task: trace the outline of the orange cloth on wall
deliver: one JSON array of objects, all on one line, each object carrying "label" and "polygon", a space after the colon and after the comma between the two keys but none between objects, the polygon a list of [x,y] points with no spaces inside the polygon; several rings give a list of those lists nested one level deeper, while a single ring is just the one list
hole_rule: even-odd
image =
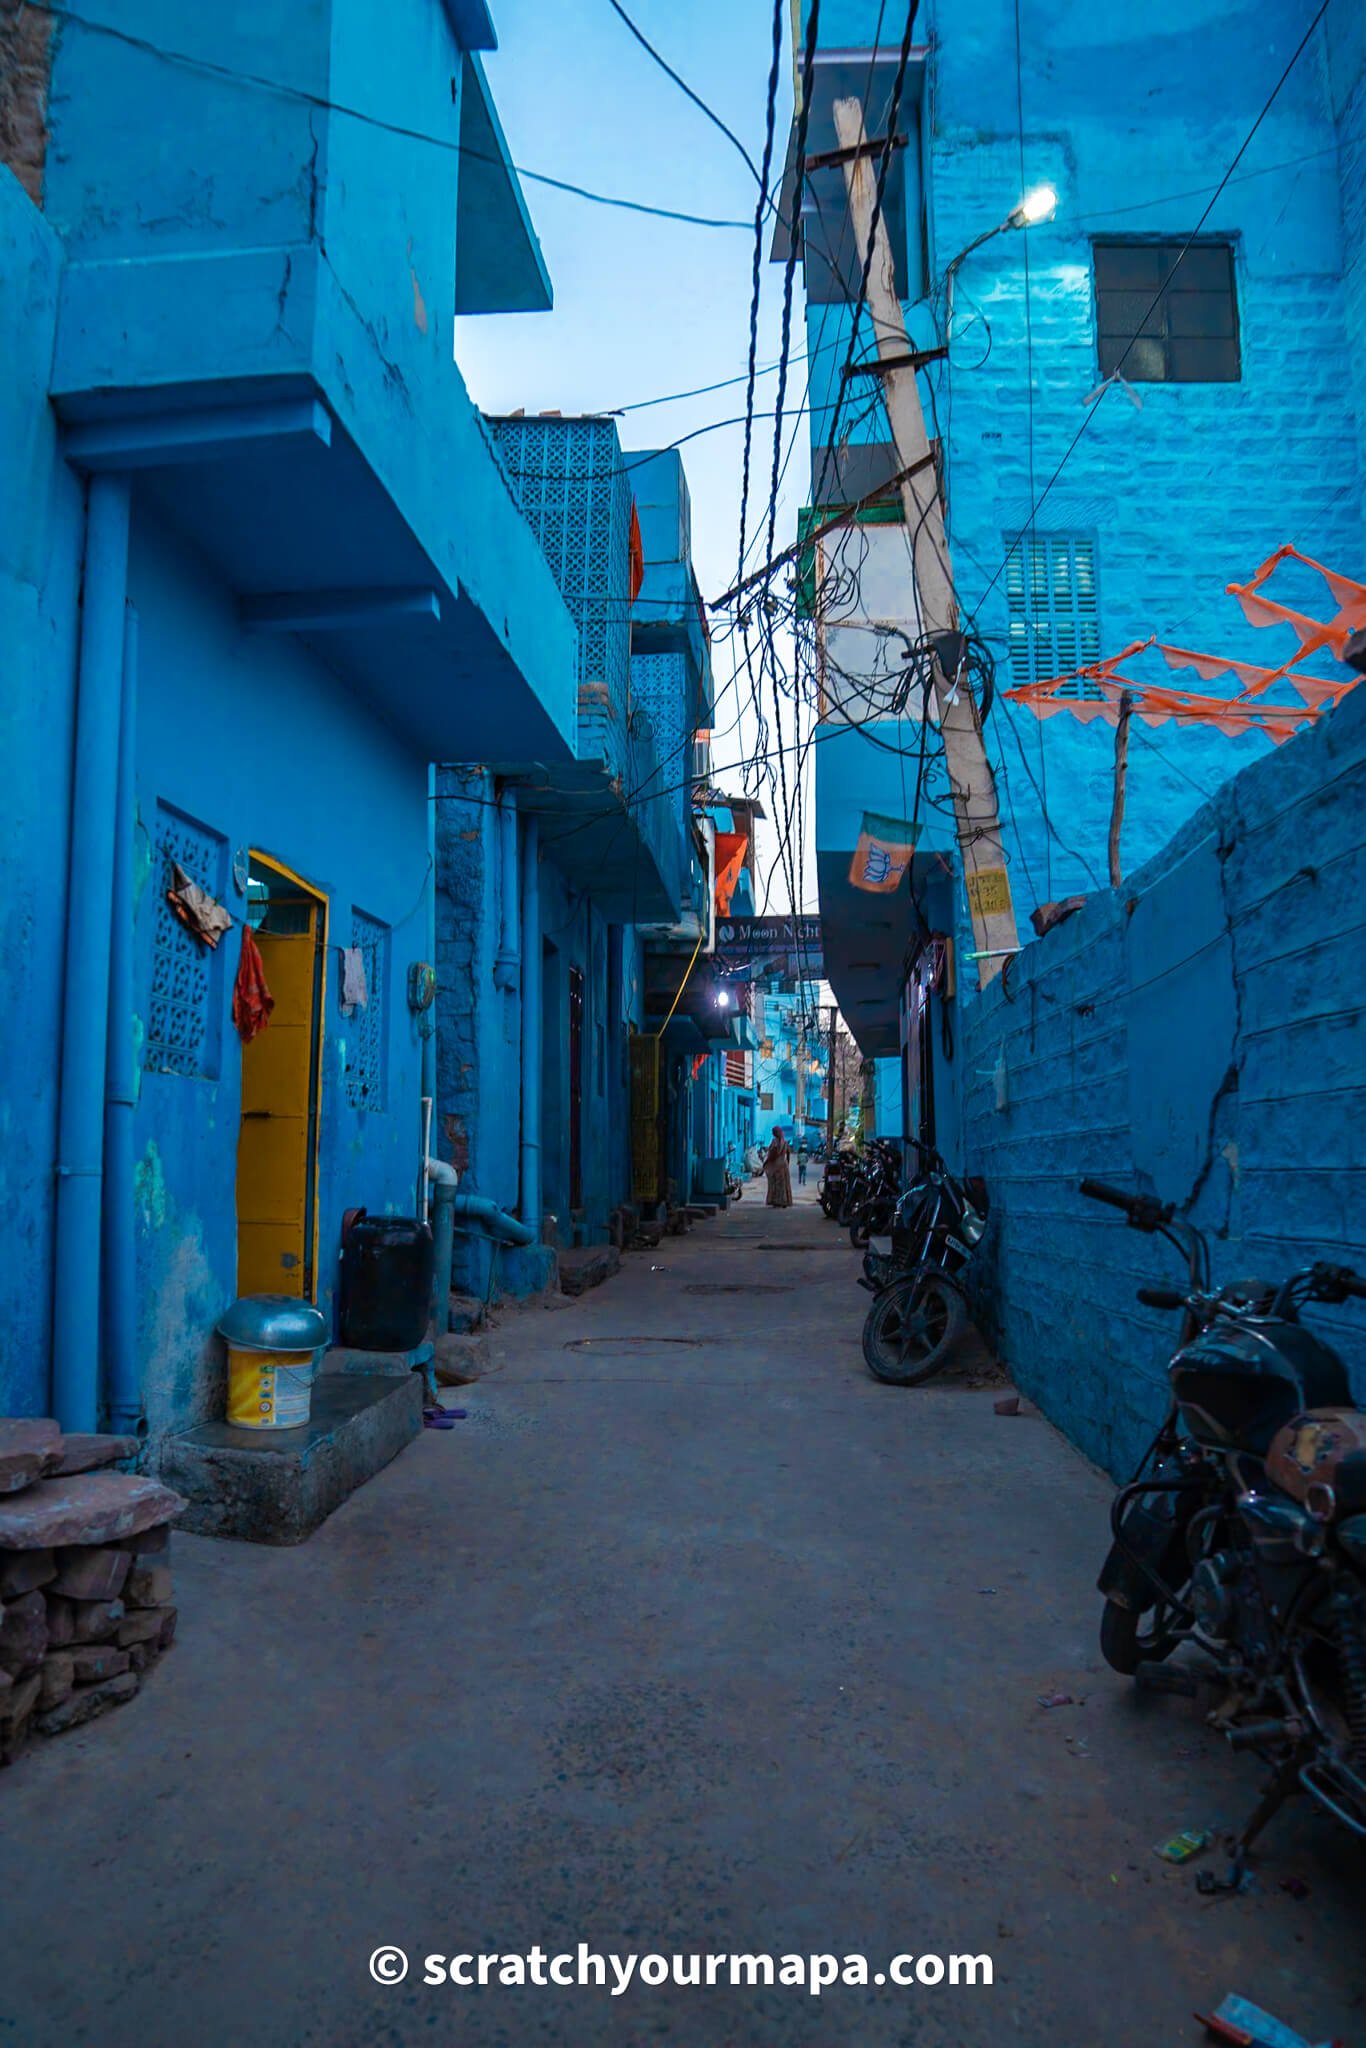
[{"label": "orange cloth on wall", "polygon": [[716,860],[715,907],[720,916],[727,916],[748,852],[748,835],[718,831],[716,837]]},{"label": "orange cloth on wall", "polygon": [[251,928],[244,922],[240,963],[234,986],[232,1013],[234,1024],[243,1042],[250,1043],[266,1026],[276,1002],[266,983],[263,960]]}]

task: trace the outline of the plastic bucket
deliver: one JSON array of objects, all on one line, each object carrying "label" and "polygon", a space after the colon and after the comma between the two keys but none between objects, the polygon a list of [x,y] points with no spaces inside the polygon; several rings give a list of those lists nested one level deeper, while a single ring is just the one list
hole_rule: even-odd
[{"label": "plastic bucket", "polygon": [[255,1350],[229,1345],[228,1350],[228,1387],[227,1420],[232,1426],[253,1429],[291,1429],[307,1424],[310,1414],[311,1390],[317,1367],[317,1352]]}]

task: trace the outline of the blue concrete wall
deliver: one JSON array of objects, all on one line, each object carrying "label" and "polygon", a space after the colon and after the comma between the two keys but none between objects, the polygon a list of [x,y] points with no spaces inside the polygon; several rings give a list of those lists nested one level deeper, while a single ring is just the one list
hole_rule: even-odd
[{"label": "blue concrete wall", "polygon": [[[574,735],[574,632],[539,550],[518,511],[449,351],[455,280],[459,99],[467,78],[448,12],[435,0],[402,0],[386,12],[382,36],[363,0],[310,0],[301,12],[250,4],[191,22],[165,0],[100,1],[90,20],[239,75],[227,79],[67,18],[55,42],[45,203],[73,256],[64,276],[52,384],[66,412],[79,412],[96,394],[148,388],[170,395],[218,381],[237,400],[250,380],[306,379],[360,450],[445,587],[448,621],[465,629],[444,681],[471,682],[508,707],[507,743],[538,722],[537,745],[565,757]],[[367,119],[299,99],[298,92],[341,101]],[[282,82],[274,92],[244,77]]]},{"label": "blue concrete wall", "polygon": [[57,1107],[57,1051],[61,1033],[63,910],[67,874],[76,627],[84,495],[80,481],[55,458],[55,421],[46,404],[60,247],[9,172],[0,167],[0,353],[7,368],[0,387],[0,635],[4,678],[0,693],[0,748],[7,767],[5,829],[0,835],[0,942],[13,971],[0,1014],[0,1204],[7,1219],[7,1248],[0,1262],[0,1414],[33,1414],[47,1411],[53,1202]]},{"label": "blue concrete wall", "polygon": [[521,989],[498,989],[494,976],[503,904],[494,779],[478,766],[438,770],[436,819],[438,1016],[436,1133],[439,1155],[457,1167],[468,1190],[486,1195],[511,1212],[518,1210],[520,1118],[508,1109],[520,1103]]},{"label": "blue concrete wall", "polygon": [[[231,879],[234,855],[251,848],[280,860],[329,898],[329,944],[323,1018],[317,1301],[329,1316],[334,1308],[342,1213],[352,1206],[412,1215],[420,1160],[421,1050],[405,993],[407,966],[427,952],[426,763],[339,692],[333,675],[287,640],[243,634],[231,595],[147,508],[136,507],[128,591],[139,618],[137,1004],[135,1040],[145,1043],[152,988],[154,933],[165,855],[158,841],[168,805],[214,838],[217,873],[206,881],[237,920],[245,906]],[[235,928],[208,962],[205,1045],[191,1075],[143,1069],[137,1115],[140,1338],[148,1419],[153,1430],[185,1426],[222,1411],[212,1324],[236,1292],[235,1182],[242,1060],[230,1013],[241,939]],[[341,1017],[338,945],[350,943],[353,909],[387,927],[385,972],[371,999],[381,1004],[383,1107],[356,1108],[347,1096],[346,1073],[361,1023]]]},{"label": "blue concrete wall", "polygon": [[[1360,911],[1366,879],[1366,690],[1356,691],[1322,725],[1229,781],[1151,862],[1022,954],[1007,978],[972,1000],[963,1019],[966,1164],[988,1178],[993,1212],[984,1279],[984,1305],[1019,1384],[1089,1454],[1115,1474],[1132,1465],[1163,1410],[1173,1319],[1137,1305],[1136,1286],[1178,1277],[1172,1254],[1076,1193],[1083,1175],[1154,1190],[1212,1233],[1216,1280],[1257,1272],[1275,1278],[1318,1257],[1366,1267],[1363,1191],[1366,1159],[1366,956]],[[1310,1314],[1351,1362],[1357,1399],[1366,1400],[1366,1321],[1351,1304]]]},{"label": "blue concrete wall", "polygon": [[[1090,238],[1104,233],[1184,236],[1192,230],[1305,27],[1289,0],[1267,6],[1232,0],[1193,13],[1169,0],[1138,18],[1074,3],[1051,11],[1047,38],[1025,32],[1023,170],[1017,111],[1013,12],[1005,0],[943,10],[931,88],[931,236],[934,273],[1037,182],[1053,183],[1060,203],[1053,224],[992,240],[960,271],[951,372],[939,385],[939,419],[951,422],[947,490],[958,587],[1003,662],[1006,616],[1001,584],[985,595],[1003,560],[1005,534],[1019,529],[1084,418],[1083,400],[1098,384]],[[1267,114],[1244,169],[1293,163],[1294,171],[1234,179],[1216,203],[1202,231],[1235,242],[1243,372],[1238,384],[1135,385],[1141,411],[1113,391],[1101,403],[1037,518],[1037,531],[1095,534],[1103,652],[1149,635],[1273,665],[1294,650],[1289,628],[1254,631],[1225,592],[1285,540],[1338,567],[1362,560],[1360,496],[1349,480],[1362,464],[1353,429],[1339,173],[1320,31]],[[1024,882],[1019,907],[1104,881],[1113,733],[1107,726],[1005,713],[997,738],[1005,769],[1007,822]],[[1134,729],[1124,844],[1126,867],[1143,863],[1216,784],[1266,747],[1264,741],[1170,726]],[[1158,660],[1139,674],[1202,688]],[[1316,577],[1285,588],[1322,605]]]},{"label": "blue concrete wall", "polygon": [[[1234,242],[1242,358],[1238,384],[1135,385],[1142,409],[1109,392],[1068,454],[1099,378],[1090,241],[1104,234],[1181,237],[1193,229],[1305,27],[1291,1],[1215,0],[1196,11],[1170,0],[1138,17],[1074,0],[1022,17],[1021,138],[1013,0],[958,0],[934,7],[922,25],[931,46],[923,127],[929,270],[934,279],[1036,183],[1052,182],[1060,203],[1052,224],[992,238],[958,272],[951,363],[921,381],[931,428],[948,440],[947,505],[959,599],[998,657],[1000,686],[1007,686],[1007,610],[1001,581],[1006,535],[1020,530],[1060,461],[1066,466],[1035,517],[1037,533],[1083,533],[1095,538],[1102,652],[1149,635],[1274,666],[1294,649],[1289,629],[1254,631],[1225,592],[1285,540],[1350,573],[1363,559],[1362,475],[1366,472],[1366,190],[1360,9],[1331,8],[1201,231]],[[1039,902],[1105,881],[1113,730],[1060,714],[1043,723],[998,704],[989,735],[1019,918]],[[1221,781],[1264,752],[1267,743],[1192,727],[1134,725],[1123,850],[1126,870],[1142,864]],[[901,764],[851,736],[817,748],[818,846],[839,847],[855,810],[897,806]],[[844,307],[809,307],[815,474],[848,328]],[[826,48],[868,46],[878,17],[874,0],[850,0],[820,26]],[[1304,571],[1275,586],[1290,604],[1324,614],[1324,585]],[[847,407],[840,427],[858,441],[887,436],[878,406],[859,418]],[[908,308],[913,341],[930,341],[945,309],[938,303]],[[1149,656],[1139,678],[1206,688]],[[917,731],[884,726],[879,736],[906,750]],[[943,843],[944,821],[930,810],[927,843]]]}]

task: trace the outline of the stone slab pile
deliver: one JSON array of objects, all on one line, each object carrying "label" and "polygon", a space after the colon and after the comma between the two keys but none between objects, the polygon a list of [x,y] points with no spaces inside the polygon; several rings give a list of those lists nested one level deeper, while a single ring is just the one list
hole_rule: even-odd
[{"label": "stone slab pile", "polygon": [[133,1461],[140,1445],[131,1437],[63,1433],[53,1420],[0,1420],[0,1766],[13,1762],[33,1735],[58,1735],[132,1699],[146,1673],[174,1640],[177,1618],[170,1571],[170,1527],[185,1505],[180,1495],[151,1477],[115,1468]]}]

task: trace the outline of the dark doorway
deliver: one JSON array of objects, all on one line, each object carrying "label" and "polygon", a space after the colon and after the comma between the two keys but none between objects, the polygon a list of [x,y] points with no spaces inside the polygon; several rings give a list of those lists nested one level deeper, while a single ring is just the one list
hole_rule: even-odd
[{"label": "dark doorway", "polygon": [[577,966],[570,969],[568,977],[569,1049],[569,1204],[571,1212],[581,1210],[583,1206],[582,1139],[584,1010],[585,1006],[585,985],[583,971]]}]

